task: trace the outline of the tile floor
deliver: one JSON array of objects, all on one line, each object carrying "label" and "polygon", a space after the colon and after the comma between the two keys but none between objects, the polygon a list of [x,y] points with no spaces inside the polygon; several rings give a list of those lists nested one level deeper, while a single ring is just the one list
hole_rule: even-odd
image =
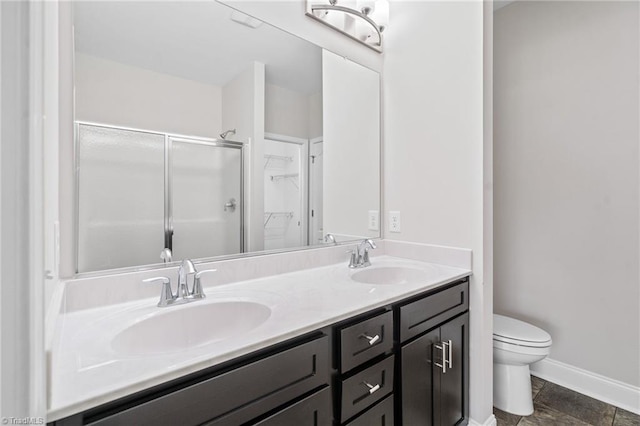
[{"label": "tile floor", "polygon": [[535,426],[539,425],[552,426],[640,426],[640,416],[589,397],[555,384],[532,376],[532,392],[534,399],[534,414],[524,417],[506,413],[494,407],[494,413],[497,419],[498,426]]}]

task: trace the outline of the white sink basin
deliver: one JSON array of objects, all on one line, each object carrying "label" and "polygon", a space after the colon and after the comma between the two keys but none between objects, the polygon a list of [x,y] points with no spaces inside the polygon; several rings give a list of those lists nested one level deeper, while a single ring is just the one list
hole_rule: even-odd
[{"label": "white sink basin", "polygon": [[179,307],[162,308],[161,312],[134,323],[117,334],[111,342],[114,351],[124,355],[146,355],[159,354],[178,351],[234,337],[250,331],[258,327],[270,317],[272,311],[269,307],[259,303],[243,301],[225,301],[208,303],[197,302]]},{"label": "white sink basin", "polygon": [[404,267],[368,267],[351,275],[351,279],[358,282],[367,284],[386,285],[411,284],[416,283],[427,282],[428,276],[426,272],[420,269]]}]

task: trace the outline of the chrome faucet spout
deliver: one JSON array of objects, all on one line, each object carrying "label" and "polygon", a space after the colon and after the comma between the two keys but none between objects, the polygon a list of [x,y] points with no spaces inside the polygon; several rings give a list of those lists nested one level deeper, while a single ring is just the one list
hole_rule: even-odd
[{"label": "chrome faucet spout", "polygon": [[177,298],[187,298],[190,294],[187,281],[188,275],[193,274],[197,272],[195,267],[192,261],[188,259],[184,259],[181,264],[178,273],[178,291]]},{"label": "chrome faucet spout", "polygon": [[362,256],[363,255],[368,251],[368,248],[376,249],[377,247],[374,241],[370,239],[365,239],[359,244],[358,249],[358,254]]},{"label": "chrome faucet spout", "polygon": [[331,243],[335,245],[337,245],[337,242],[334,235],[330,233],[327,233],[324,238],[324,241],[327,243]]}]

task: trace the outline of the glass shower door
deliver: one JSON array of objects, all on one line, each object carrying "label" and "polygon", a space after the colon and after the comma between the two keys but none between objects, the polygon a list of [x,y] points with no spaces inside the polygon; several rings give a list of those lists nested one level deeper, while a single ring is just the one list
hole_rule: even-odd
[{"label": "glass shower door", "polygon": [[171,183],[169,225],[172,232],[172,251],[174,260],[190,258],[202,258],[239,253],[243,250],[242,222],[243,216],[242,191],[242,145],[229,142],[221,143],[182,138],[169,138],[171,164],[169,179]]},{"label": "glass shower door", "polygon": [[77,136],[78,211],[77,246],[77,272],[85,272],[157,263],[161,262],[159,255],[163,248],[164,210],[165,135],[78,123],[76,128]]}]

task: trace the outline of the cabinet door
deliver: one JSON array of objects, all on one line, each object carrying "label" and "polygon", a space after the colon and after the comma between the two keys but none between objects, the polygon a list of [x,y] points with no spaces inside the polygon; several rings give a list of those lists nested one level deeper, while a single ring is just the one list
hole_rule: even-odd
[{"label": "cabinet door", "polygon": [[434,404],[440,420],[439,424],[448,426],[466,423],[468,416],[468,361],[469,329],[468,313],[441,325],[440,330],[440,339],[442,343],[446,343],[447,361],[446,372],[435,366],[434,371],[439,376],[439,380],[434,380],[435,393]]},{"label": "cabinet door", "polygon": [[433,344],[439,342],[440,338],[439,329],[435,329],[401,348],[401,366],[402,370],[401,399],[402,414],[401,424],[406,425],[420,425],[429,426],[433,424]]}]

